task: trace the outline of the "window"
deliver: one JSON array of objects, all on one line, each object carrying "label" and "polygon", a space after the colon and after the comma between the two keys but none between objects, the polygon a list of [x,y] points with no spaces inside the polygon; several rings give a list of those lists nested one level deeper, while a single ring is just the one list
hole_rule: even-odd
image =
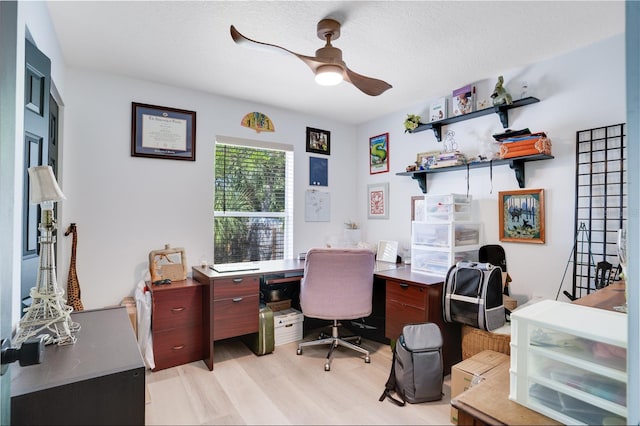
[{"label": "window", "polygon": [[215,178],[214,211],[214,264],[292,258],[293,249],[293,146],[274,143],[268,143],[224,137],[218,137],[216,142],[214,174]]}]

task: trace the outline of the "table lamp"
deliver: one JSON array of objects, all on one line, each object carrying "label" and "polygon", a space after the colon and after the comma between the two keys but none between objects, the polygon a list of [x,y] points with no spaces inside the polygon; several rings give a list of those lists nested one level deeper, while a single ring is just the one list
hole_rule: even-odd
[{"label": "table lamp", "polygon": [[55,343],[59,345],[74,344],[77,338],[72,334],[80,329],[79,324],[72,321],[70,315],[73,309],[66,304],[62,291],[57,285],[54,249],[56,224],[53,211],[54,202],[59,201],[65,198],[58,184],[50,166],[36,166],[28,169],[30,184],[30,203],[41,205],[41,221],[39,225],[40,236],[39,241],[40,246],[39,263],[36,286],[31,288],[30,293],[32,301],[31,305],[24,309],[25,314],[19,322],[16,337],[12,343],[16,346],[20,345],[26,340],[37,335],[45,335],[45,344]]}]

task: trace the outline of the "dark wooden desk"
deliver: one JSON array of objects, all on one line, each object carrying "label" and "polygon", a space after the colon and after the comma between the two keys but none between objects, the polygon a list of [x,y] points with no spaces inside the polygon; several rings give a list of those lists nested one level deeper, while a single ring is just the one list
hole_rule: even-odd
[{"label": "dark wooden desk", "polygon": [[72,319],[82,327],[76,334],[77,340],[75,344],[62,346],[50,345],[45,348],[44,361],[40,364],[20,368],[16,363],[12,365],[11,400],[11,424],[16,425],[134,425],[145,425],[145,368],[125,306],[72,313]]},{"label": "dark wooden desk", "polygon": [[[233,337],[258,331],[258,305],[259,277],[277,274],[288,276],[302,276],[304,271],[304,261],[296,259],[255,262],[258,269],[254,270],[222,273],[216,272],[209,267],[193,266],[193,279],[203,284],[203,311],[204,323],[203,330],[205,345],[203,349],[205,363],[211,371],[213,364],[214,342],[223,338]],[[396,339],[403,325],[410,322],[433,322],[439,325],[443,334],[443,353],[445,372],[449,373],[452,365],[461,360],[460,334],[459,325],[443,323],[441,303],[443,281],[441,277],[412,272],[409,266],[377,262],[374,274],[374,279],[382,282],[387,294],[391,293],[402,296],[392,300],[385,296],[385,318],[390,326],[385,326],[385,335],[390,339]],[[242,299],[235,303],[225,305],[224,301]],[[237,294],[233,294],[231,288],[238,286]],[[230,330],[230,324],[237,324],[236,328]],[[232,318],[241,319],[240,324]]]}]

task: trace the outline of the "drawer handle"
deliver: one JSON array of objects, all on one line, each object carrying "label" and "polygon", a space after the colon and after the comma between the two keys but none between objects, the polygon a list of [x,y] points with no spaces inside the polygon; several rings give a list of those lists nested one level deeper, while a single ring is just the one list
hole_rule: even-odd
[{"label": "drawer handle", "polygon": [[405,283],[401,283],[399,284],[402,289],[406,289],[409,288],[409,285]]},{"label": "drawer handle", "polygon": [[175,346],[171,348],[174,350],[180,350],[185,348],[185,345],[178,345],[180,346]]},{"label": "drawer handle", "polygon": [[175,308],[171,308],[171,311],[174,313],[178,313],[183,311],[187,308],[183,307],[179,307]]},{"label": "drawer handle", "polygon": [[236,297],[238,298],[234,298],[231,300],[235,303],[238,303],[242,301],[243,299],[243,297]]},{"label": "drawer handle", "polygon": [[234,278],[233,281],[236,284],[241,283],[243,280],[243,278]]}]

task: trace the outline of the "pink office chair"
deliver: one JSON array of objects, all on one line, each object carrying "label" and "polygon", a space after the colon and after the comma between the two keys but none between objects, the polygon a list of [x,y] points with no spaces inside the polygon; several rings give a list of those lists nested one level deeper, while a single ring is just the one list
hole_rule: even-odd
[{"label": "pink office chair", "polygon": [[360,345],[360,336],[354,336],[343,338],[338,335],[339,320],[357,319],[369,316],[372,310],[373,274],[375,261],[373,252],[366,249],[345,249],[311,248],[306,255],[304,277],[301,282],[300,293],[300,303],[303,314],[308,317],[329,320],[333,321],[331,337],[320,336],[318,340],[303,342],[298,345],[297,354],[302,355],[303,347],[316,345],[329,344],[330,346],[324,367],[325,371],[330,371],[330,365],[334,349],[341,345],[359,352],[365,355],[364,362],[370,363],[369,351],[349,342],[354,339]]}]

